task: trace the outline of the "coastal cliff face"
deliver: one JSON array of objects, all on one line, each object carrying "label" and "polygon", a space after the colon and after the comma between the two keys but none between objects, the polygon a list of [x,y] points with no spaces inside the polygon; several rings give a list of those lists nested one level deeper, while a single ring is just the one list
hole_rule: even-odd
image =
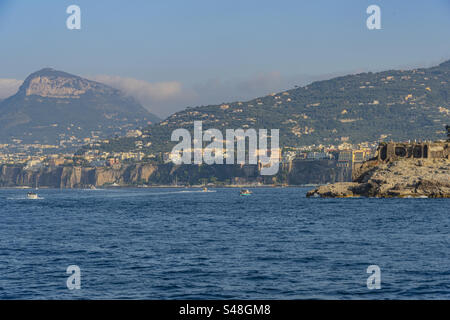
[{"label": "coastal cliff face", "polygon": [[150,177],[158,167],[150,164],[141,164],[143,165],[124,166],[117,168],[108,168],[70,167],[65,167],[43,168],[36,171],[26,170],[20,167],[7,166],[5,165],[1,166],[0,183],[0,187],[9,187],[24,186],[33,187],[37,185],[42,187],[63,188],[80,188],[90,186],[103,186],[116,183],[120,185],[135,185],[145,180],[148,181]]},{"label": "coastal cliff face", "polygon": [[340,182],[351,181],[352,175],[352,167],[339,167],[337,160],[320,160],[310,161],[300,160],[298,161],[293,161],[288,170],[287,181],[289,185],[316,184],[322,184]]},{"label": "coastal cliff face", "polygon": [[229,184],[242,184],[259,182],[264,184],[283,183],[292,185],[333,183],[339,181],[350,181],[351,168],[342,168],[337,166],[336,161],[326,160],[322,161],[300,161],[280,166],[279,173],[275,176],[260,176],[256,165],[186,165],[176,166],[170,163],[166,164],[154,164],[148,163],[128,164],[112,167],[86,167],[74,166],[44,167],[38,170],[28,170],[18,166],[0,165],[0,187],[24,187],[77,188],[83,188],[93,186],[100,187],[114,184],[122,186],[135,186],[145,184],[152,185],[189,184],[200,184],[206,182],[223,182]]},{"label": "coastal cliff face", "polygon": [[308,192],[307,197],[353,197],[357,196],[376,197],[421,197],[444,198],[450,198],[450,159],[434,159],[430,160],[422,159],[417,160],[409,159],[407,160],[400,160],[386,163],[378,160],[372,160],[365,162],[360,168],[355,168],[353,176],[353,182],[332,184],[319,187]]}]

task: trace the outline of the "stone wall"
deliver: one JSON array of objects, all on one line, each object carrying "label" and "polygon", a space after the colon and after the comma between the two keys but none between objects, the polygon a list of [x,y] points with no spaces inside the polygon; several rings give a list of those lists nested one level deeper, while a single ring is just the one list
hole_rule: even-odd
[{"label": "stone wall", "polygon": [[380,143],[377,153],[378,160],[384,162],[388,162],[400,160],[417,159],[448,159],[450,156],[450,142],[433,142],[411,143],[404,143],[391,142],[387,143]]}]

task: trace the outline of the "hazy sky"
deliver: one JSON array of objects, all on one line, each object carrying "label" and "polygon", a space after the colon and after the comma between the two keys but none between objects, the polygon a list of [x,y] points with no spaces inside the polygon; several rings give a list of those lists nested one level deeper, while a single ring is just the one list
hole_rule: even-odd
[{"label": "hazy sky", "polygon": [[[277,0],[131,0],[53,0],[30,1],[26,0],[0,0],[0,99],[13,93],[28,74],[44,67],[50,67],[98,80],[119,88],[136,97],[148,108],[162,117],[188,106],[217,103],[250,98],[303,84],[309,81],[347,73],[433,65],[450,58],[450,0],[388,0],[347,0],[343,1],[329,0]],[[366,26],[366,8],[373,3],[381,7],[382,30],[368,30]],[[81,30],[67,30],[66,25],[66,8],[73,3],[81,7]]]}]

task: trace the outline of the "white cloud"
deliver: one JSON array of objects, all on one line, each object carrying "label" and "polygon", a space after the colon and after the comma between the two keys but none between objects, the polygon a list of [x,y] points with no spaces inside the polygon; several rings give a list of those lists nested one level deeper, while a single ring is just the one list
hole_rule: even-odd
[{"label": "white cloud", "polygon": [[132,78],[104,75],[100,75],[92,77],[91,79],[108,85],[117,88],[125,93],[133,96],[138,99],[149,100],[158,100],[162,101],[175,98],[182,92],[182,87],[181,83],[175,81],[167,82],[160,82],[152,83],[145,81]]},{"label": "white cloud", "polygon": [[132,78],[107,75],[99,75],[89,77],[87,78],[110,86],[120,90],[126,94],[136,98],[141,104],[152,112],[163,117],[181,109],[193,99],[195,95],[192,91],[184,89],[182,84],[178,81],[158,82],[149,82]]},{"label": "white cloud", "polygon": [[14,79],[0,79],[0,99],[8,98],[9,97],[15,94],[18,90],[23,81]]}]

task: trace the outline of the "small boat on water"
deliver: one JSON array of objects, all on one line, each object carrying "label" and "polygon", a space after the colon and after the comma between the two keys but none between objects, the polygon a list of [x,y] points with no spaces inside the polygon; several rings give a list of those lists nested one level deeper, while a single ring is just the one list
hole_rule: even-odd
[{"label": "small boat on water", "polygon": [[246,189],[241,189],[240,192],[240,196],[248,196],[252,194],[252,192],[250,190]]},{"label": "small boat on water", "polygon": [[[35,192],[30,191],[30,192],[27,193],[27,199],[38,199],[38,194]],[[38,189],[38,179],[36,179],[36,183],[35,188],[36,192]]]},{"label": "small boat on water", "polygon": [[37,193],[33,192],[28,192],[27,195],[27,199],[38,199],[38,197]]}]

